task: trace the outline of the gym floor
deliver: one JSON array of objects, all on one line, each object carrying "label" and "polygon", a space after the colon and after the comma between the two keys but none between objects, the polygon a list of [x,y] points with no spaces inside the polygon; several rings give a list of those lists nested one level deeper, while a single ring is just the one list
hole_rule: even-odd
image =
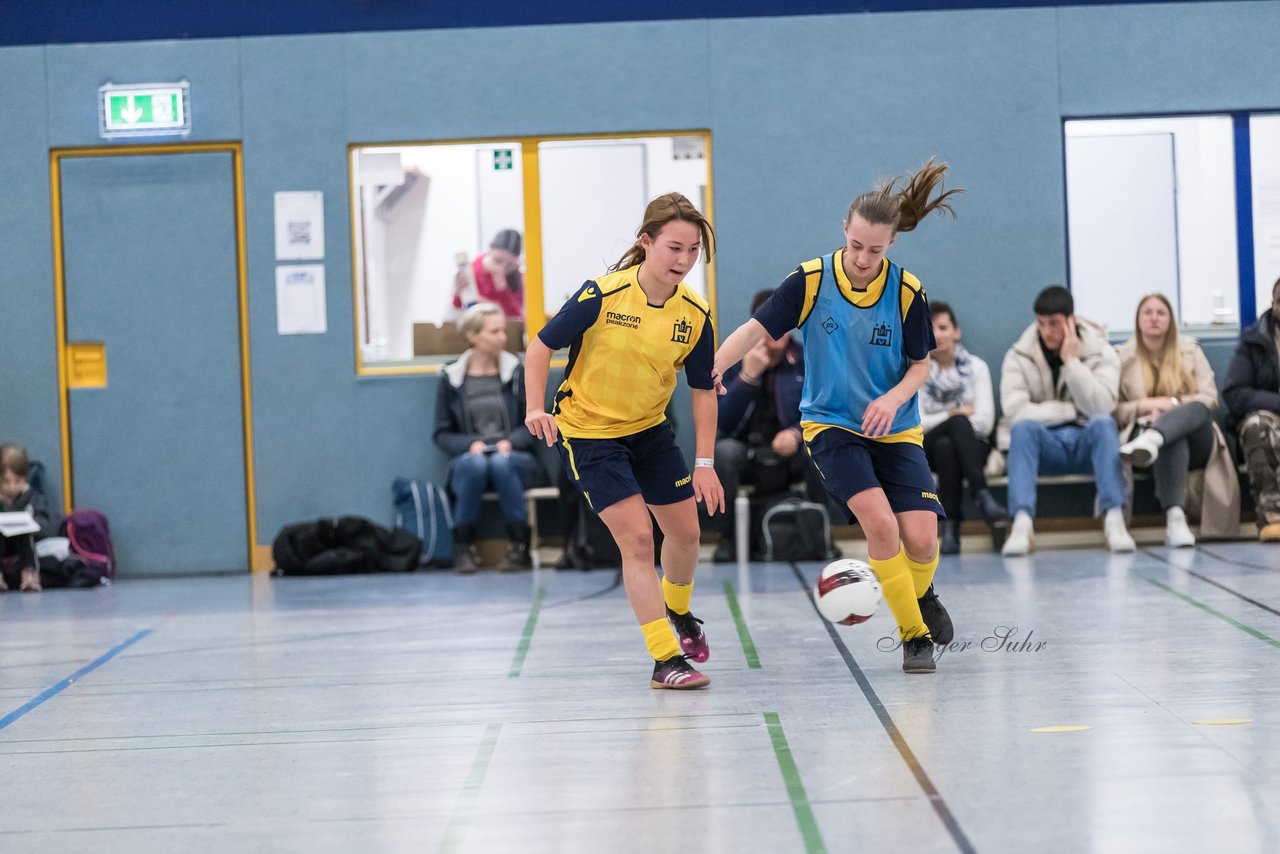
[{"label": "gym floor", "polygon": [[700,567],[694,605],[712,645],[707,691],[652,690],[642,639],[613,570],[309,578],[230,576],[122,581],[104,590],[0,595],[0,741],[5,783],[0,812],[0,850],[25,852],[250,851],[632,852],[951,851],[1011,852],[1276,851],[1280,846],[1280,549],[1241,541],[1178,552],[1152,547],[1124,557],[1093,550],[1044,551],[1016,561],[985,553],[943,559],[936,584],[958,633],[931,676],[902,674],[886,608],[859,627],[831,627],[818,616],[808,595],[818,564]]}]

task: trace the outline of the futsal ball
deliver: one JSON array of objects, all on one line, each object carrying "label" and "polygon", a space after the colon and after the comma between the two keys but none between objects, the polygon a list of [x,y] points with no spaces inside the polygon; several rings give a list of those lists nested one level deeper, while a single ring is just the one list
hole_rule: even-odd
[{"label": "futsal ball", "polygon": [[841,559],[828,564],[822,571],[816,584],[815,599],[817,607],[822,616],[831,622],[844,625],[854,625],[865,621],[873,615],[881,600],[881,586],[871,567],[864,562],[852,559]]}]

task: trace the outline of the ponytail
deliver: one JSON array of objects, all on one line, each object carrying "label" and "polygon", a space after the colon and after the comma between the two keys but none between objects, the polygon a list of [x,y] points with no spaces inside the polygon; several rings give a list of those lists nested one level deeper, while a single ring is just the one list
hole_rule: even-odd
[{"label": "ponytail", "polygon": [[[941,192],[931,200],[930,196],[941,183],[948,166],[931,158],[916,174],[880,182],[876,189],[862,194],[852,202],[846,219],[846,223],[856,214],[872,225],[886,224],[892,226],[895,233],[913,231],[926,216],[935,211],[945,211],[955,217],[954,209],[946,199],[964,191],[961,187]],[[905,177],[907,185],[895,193],[895,185]]]}]

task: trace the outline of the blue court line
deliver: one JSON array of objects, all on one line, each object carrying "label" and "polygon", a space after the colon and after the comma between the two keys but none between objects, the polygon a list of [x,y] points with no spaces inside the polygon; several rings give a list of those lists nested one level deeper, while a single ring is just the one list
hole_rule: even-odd
[{"label": "blue court line", "polygon": [[78,680],[104,664],[129,647],[152,633],[154,629],[146,629],[134,635],[84,667],[55,684],[22,706],[0,719],[0,729],[3,729],[69,687]]}]

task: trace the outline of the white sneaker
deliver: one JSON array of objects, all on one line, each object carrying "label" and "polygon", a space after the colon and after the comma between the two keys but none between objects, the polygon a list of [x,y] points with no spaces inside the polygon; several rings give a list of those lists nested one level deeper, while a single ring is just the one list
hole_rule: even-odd
[{"label": "white sneaker", "polygon": [[1015,516],[1009,532],[1001,551],[1002,555],[1008,557],[1019,557],[1027,555],[1032,549],[1034,534],[1032,517],[1025,511],[1018,511]]},{"label": "white sneaker", "polygon": [[1140,468],[1149,467],[1157,458],[1164,441],[1162,434],[1153,429],[1146,429],[1136,437],[1120,447],[1119,452],[1122,460]]},{"label": "white sneaker", "polygon": [[1126,527],[1122,508],[1113,508],[1107,511],[1104,523],[1104,537],[1108,550],[1113,553],[1132,552],[1136,550],[1136,544]]},{"label": "white sneaker", "polygon": [[1167,546],[1174,548],[1194,547],[1196,541],[1194,535],[1186,521],[1185,514],[1182,507],[1171,507],[1166,514],[1166,534],[1165,541]]}]

